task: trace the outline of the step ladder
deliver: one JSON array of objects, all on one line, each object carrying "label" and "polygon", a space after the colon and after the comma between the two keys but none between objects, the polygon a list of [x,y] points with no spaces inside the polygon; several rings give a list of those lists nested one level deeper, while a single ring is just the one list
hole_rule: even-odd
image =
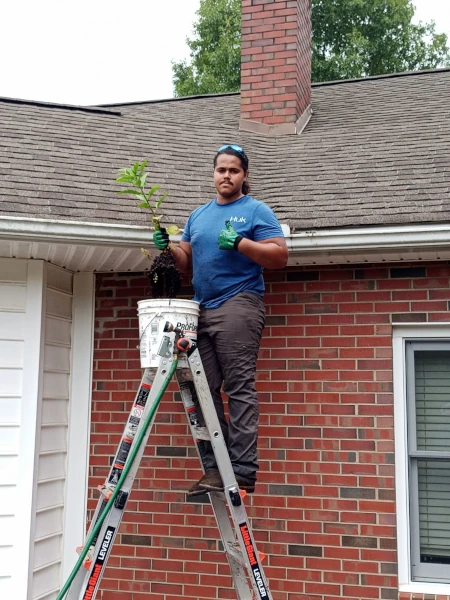
[{"label": "step ladder", "polygon": [[[210,440],[224,485],[224,492],[208,492],[231,573],[238,600],[273,600],[261,563],[265,555],[258,552],[244,505],[245,493],[238,488],[198,350],[193,342],[183,336],[183,332],[167,322],[164,331],[167,331],[158,352],[160,358],[159,367],[146,368],[132,407],[117,451],[108,476],[103,485],[99,487],[101,493],[84,546],[78,550],[80,556],[68,580],[57,598],[71,600],[94,600],[100,585],[109,556],[123,516],[136,474],[146,446],[161,398],[174,373],[178,382],[182,400],[192,434],[202,466],[202,442]],[[203,414],[205,426],[200,426],[196,408],[197,398]]]}]

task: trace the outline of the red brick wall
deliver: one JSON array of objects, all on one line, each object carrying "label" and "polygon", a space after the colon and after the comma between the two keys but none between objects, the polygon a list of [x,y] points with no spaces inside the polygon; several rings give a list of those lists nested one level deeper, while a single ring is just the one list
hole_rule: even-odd
[{"label": "red brick wall", "polygon": [[242,0],[242,56],[241,79],[241,118],[271,125],[287,123],[295,123],[310,103],[311,91],[311,0]]},{"label": "red brick wall", "polygon": [[[265,567],[274,600],[399,599],[435,597],[397,593],[395,524],[391,322],[449,320],[450,270],[449,264],[342,267],[297,269],[267,273],[267,324],[261,349],[258,378],[261,414],[259,450],[261,467],[256,493],[245,500],[257,541],[267,556]],[[186,501],[185,491],[202,474],[180,401],[167,394],[161,405],[151,441],[147,448],[103,584],[102,600],[125,600],[234,599],[228,568],[218,543],[218,532],[208,504]],[[138,353],[137,300],[148,296],[148,286],[143,276],[117,275],[98,276],[93,404],[90,510],[95,507],[97,495],[92,489],[105,479],[141,375]]]}]

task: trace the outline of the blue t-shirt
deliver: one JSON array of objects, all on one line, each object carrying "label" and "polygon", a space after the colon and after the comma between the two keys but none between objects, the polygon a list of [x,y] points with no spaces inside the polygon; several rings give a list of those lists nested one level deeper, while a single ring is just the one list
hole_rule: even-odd
[{"label": "blue t-shirt", "polygon": [[194,299],[206,308],[217,308],[224,302],[238,293],[249,292],[262,296],[264,291],[263,268],[245,255],[235,250],[220,250],[218,244],[219,232],[225,228],[225,223],[228,219],[239,235],[254,241],[259,241],[276,237],[283,237],[282,229],[273,211],[265,204],[248,195],[228,204],[218,204],[216,199],[194,210],[188,220],[182,236],[182,241],[190,242],[192,250]]}]

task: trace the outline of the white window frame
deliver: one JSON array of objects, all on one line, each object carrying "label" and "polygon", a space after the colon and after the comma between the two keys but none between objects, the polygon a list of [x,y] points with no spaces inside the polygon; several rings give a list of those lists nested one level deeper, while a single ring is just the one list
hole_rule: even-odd
[{"label": "white window frame", "polygon": [[450,342],[450,322],[438,322],[419,324],[403,324],[393,325],[393,356],[394,408],[395,452],[396,508],[397,524],[397,541],[399,592],[444,595],[450,595],[450,583],[436,583],[412,581],[411,572],[411,546],[410,523],[409,482],[409,467],[407,429],[406,363],[406,341],[427,341],[446,340]]}]

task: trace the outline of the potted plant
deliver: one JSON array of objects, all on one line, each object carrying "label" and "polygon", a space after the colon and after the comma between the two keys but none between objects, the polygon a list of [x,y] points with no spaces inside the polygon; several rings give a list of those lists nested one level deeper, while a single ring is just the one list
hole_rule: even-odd
[{"label": "potted plant", "polygon": [[[177,225],[171,225],[167,227],[161,227],[162,214],[158,214],[162,202],[167,198],[168,194],[155,196],[160,189],[161,185],[147,186],[147,180],[149,173],[145,170],[148,160],[141,163],[135,162],[131,168],[121,168],[115,182],[126,184],[127,188],[118,191],[117,194],[132,194],[139,202],[138,207],[150,211],[151,215],[152,229],[164,231],[169,234],[175,234],[180,231]],[[168,247],[153,259],[151,268],[148,276],[151,288],[152,298],[175,298],[181,287],[181,276],[176,266],[172,250]],[[140,249],[151,261],[153,256],[147,249]]]}]

